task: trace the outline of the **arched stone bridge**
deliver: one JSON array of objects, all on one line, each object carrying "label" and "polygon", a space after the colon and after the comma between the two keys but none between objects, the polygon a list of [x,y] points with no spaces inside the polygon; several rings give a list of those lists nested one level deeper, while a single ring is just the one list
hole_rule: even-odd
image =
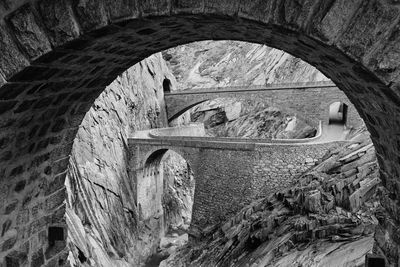
[{"label": "arched stone bridge", "polygon": [[168,120],[170,121],[176,118],[194,106],[206,101],[218,98],[234,98],[243,102],[250,101],[262,104],[266,106],[273,106],[278,107],[283,111],[294,113],[305,120],[310,124],[316,127],[321,120],[324,124],[328,124],[329,118],[329,108],[331,103],[338,102],[345,103],[349,108],[347,114],[346,126],[353,127],[358,127],[363,123],[360,119],[355,107],[350,102],[344,93],[334,84],[330,82],[317,82],[315,83],[302,83],[275,85],[265,86],[266,85],[203,88],[171,92],[164,94],[167,110]]},{"label": "arched stone bridge", "polygon": [[[155,52],[186,43],[204,40],[238,40],[263,44],[283,50],[310,63],[332,80],[348,97],[366,123],[375,147],[384,187],[381,202],[390,215],[382,217],[380,223],[384,237],[400,244],[398,225],[400,218],[400,52],[400,8],[398,0],[384,0],[349,1],[343,0],[308,0],[304,1],[264,0],[159,0],[18,0],[0,2],[0,224],[5,234],[0,236],[0,258],[18,264],[51,265],[65,261],[69,250],[65,240],[70,230],[65,220],[66,208],[65,177],[73,142],[82,119],[100,93],[122,72]],[[54,226],[61,227],[65,230],[55,254],[48,241],[49,230]],[[394,263],[399,261],[399,246],[387,247],[385,239],[377,239],[377,244]],[[26,257],[20,261],[17,253],[23,253]],[[26,247],[33,247],[36,251],[26,252]]]},{"label": "arched stone bridge", "polygon": [[321,141],[324,134],[322,133],[315,138],[299,140],[278,140],[256,139],[204,137],[204,125],[195,125],[158,129],[139,132],[137,136],[129,139],[130,171],[130,176],[136,186],[137,194],[137,203],[142,211],[141,215],[144,220],[159,213],[161,202],[162,188],[153,185],[163,185],[162,176],[163,168],[160,162],[166,151],[173,150],[186,159],[194,173],[195,183],[195,192],[192,216],[192,227],[203,229],[207,224],[217,222],[232,215],[253,200],[264,196],[279,189],[289,187],[295,176],[302,173],[324,155],[327,150],[340,146],[347,141]]}]

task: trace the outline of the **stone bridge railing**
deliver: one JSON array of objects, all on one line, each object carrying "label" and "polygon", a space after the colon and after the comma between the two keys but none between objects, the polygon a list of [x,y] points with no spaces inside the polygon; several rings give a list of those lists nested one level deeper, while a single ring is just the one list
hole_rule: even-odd
[{"label": "stone bridge railing", "polygon": [[299,89],[315,88],[328,87],[336,87],[336,85],[330,81],[322,81],[320,82],[314,82],[292,83],[275,84],[257,85],[245,85],[231,86],[219,87],[197,88],[192,88],[179,91],[167,92],[164,94],[165,96],[174,95],[198,94],[209,93],[233,92],[244,91],[253,91],[276,90]]},{"label": "stone bridge railing", "polygon": [[215,137],[205,136],[205,130],[203,124],[191,124],[187,126],[154,129],[146,131],[149,138],[144,140],[153,140],[149,142],[155,142],[162,141],[167,142],[174,141],[176,145],[180,143],[188,145],[191,142],[202,143],[206,144],[207,143],[233,143],[231,144],[240,143],[245,143],[257,145],[263,145],[276,144],[291,144],[314,143],[318,142],[322,137],[323,129],[322,122],[320,121],[317,131],[317,133],[315,137],[299,139],[289,139],[267,138],[259,139],[261,138],[251,138],[229,137]]}]

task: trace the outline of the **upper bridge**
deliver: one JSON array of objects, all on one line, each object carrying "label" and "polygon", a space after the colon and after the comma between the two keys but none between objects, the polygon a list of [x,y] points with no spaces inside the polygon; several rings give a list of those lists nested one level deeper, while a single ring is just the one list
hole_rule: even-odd
[{"label": "upper bridge", "polygon": [[346,122],[346,126],[358,127],[362,123],[356,110],[342,91],[333,82],[314,82],[312,83],[299,83],[275,85],[262,85],[242,86],[220,87],[205,88],[171,92],[165,92],[165,101],[167,109],[168,119],[170,121],[178,117],[191,108],[205,101],[220,98],[234,98],[240,101],[249,101],[261,103],[266,106],[274,106],[289,113],[294,113],[305,120],[312,126],[317,127],[320,120],[324,124],[328,124],[329,120],[329,108],[332,103],[336,102],[340,102],[344,103],[348,106]]}]

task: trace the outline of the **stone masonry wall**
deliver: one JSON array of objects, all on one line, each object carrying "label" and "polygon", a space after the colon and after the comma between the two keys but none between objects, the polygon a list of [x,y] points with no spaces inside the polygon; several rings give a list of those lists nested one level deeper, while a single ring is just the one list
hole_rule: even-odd
[{"label": "stone masonry wall", "polygon": [[245,103],[250,101],[254,105],[269,107],[274,106],[290,113],[297,113],[303,118],[307,120],[312,126],[318,126],[320,119],[323,123],[327,124],[329,120],[329,105],[338,101],[346,103],[348,106],[347,126],[358,128],[363,125],[363,123],[356,109],[344,93],[336,87],[322,86],[318,88],[274,89],[264,88],[263,90],[255,91],[243,89],[241,90],[233,90],[224,92],[199,90],[196,93],[192,92],[189,93],[181,92],[172,93],[165,96],[168,116],[169,120],[175,117],[194,105],[209,100],[219,98],[234,98]]},{"label": "stone masonry wall", "polygon": [[[264,196],[276,190],[289,187],[296,177],[315,164],[329,150],[341,146],[342,142],[298,144],[262,144],[251,142],[216,142],[208,138],[188,139],[175,140],[163,139],[140,139],[130,138],[129,142],[130,160],[129,166],[131,179],[145,179],[156,180],[161,171],[162,165],[146,164],[151,158],[151,162],[159,162],[161,157],[170,149],[178,153],[189,163],[192,168],[196,185],[195,190],[191,227],[201,228],[229,217],[253,200]],[[147,190],[145,187],[139,190]]]},{"label": "stone masonry wall", "polygon": [[288,188],[293,182],[295,177],[301,174],[311,166],[326,153],[327,149],[331,149],[340,145],[340,141],[332,143],[297,145],[292,144],[288,145],[274,145],[256,146],[255,150],[246,151],[234,150],[200,149],[199,154],[199,163],[195,172],[195,178],[196,184],[192,220],[192,226],[203,228],[204,226],[229,217],[253,200],[259,198],[277,190],[284,188]]}]

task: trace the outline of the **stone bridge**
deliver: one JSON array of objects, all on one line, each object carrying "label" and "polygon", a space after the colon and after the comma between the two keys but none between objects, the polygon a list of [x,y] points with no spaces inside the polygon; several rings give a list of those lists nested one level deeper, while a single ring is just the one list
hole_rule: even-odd
[{"label": "stone bridge", "polygon": [[316,83],[302,83],[275,85],[245,86],[223,87],[205,88],[171,92],[166,92],[164,95],[167,108],[168,120],[170,121],[176,118],[194,106],[206,101],[218,98],[234,98],[244,102],[249,101],[261,103],[266,106],[273,106],[278,107],[282,110],[290,113],[294,113],[312,125],[317,126],[320,120],[324,124],[328,124],[329,120],[329,108],[332,103],[337,102],[345,103],[348,107],[346,117],[346,126],[351,127],[357,127],[364,123],[360,119],[355,107],[350,102],[344,92],[339,89],[336,85],[330,82],[318,82]]},{"label": "stone bridge", "polygon": [[163,180],[163,168],[161,162],[163,156],[168,150],[172,150],[180,154],[189,164],[194,174],[195,182],[195,192],[191,227],[202,229],[210,223],[214,223],[234,214],[244,206],[253,200],[264,196],[277,190],[290,186],[294,177],[302,173],[324,155],[327,150],[342,145],[344,141],[325,141],[323,132],[314,138],[298,140],[280,140],[204,137],[205,127],[201,124],[188,126],[158,129],[139,132],[137,136],[129,139],[130,169],[130,176],[136,186],[137,194],[137,203],[140,208],[143,219],[159,214],[161,207],[161,200]]},{"label": "stone bridge", "polygon": [[[347,1],[343,0],[272,1],[256,0],[197,0],[114,0],[17,0],[0,2],[0,223],[3,233],[0,237],[0,261],[5,259],[13,264],[56,266],[60,262],[65,262],[69,249],[65,240],[70,231],[65,220],[67,191],[64,183],[73,142],[82,119],[100,93],[122,72],[154,53],[179,45],[202,40],[237,40],[263,44],[283,50],[313,65],[333,81],[348,97],[366,123],[375,147],[384,187],[381,202],[390,215],[382,217],[380,222],[383,239],[377,239],[378,245],[394,263],[399,261],[398,246],[388,247],[386,238],[400,244],[398,225],[400,217],[400,65],[399,2],[394,0]],[[55,226],[61,228],[57,253],[44,254],[48,250],[53,250],[49,232]],[[19,252],[26,256],[23,260],[18,257]]]}]

